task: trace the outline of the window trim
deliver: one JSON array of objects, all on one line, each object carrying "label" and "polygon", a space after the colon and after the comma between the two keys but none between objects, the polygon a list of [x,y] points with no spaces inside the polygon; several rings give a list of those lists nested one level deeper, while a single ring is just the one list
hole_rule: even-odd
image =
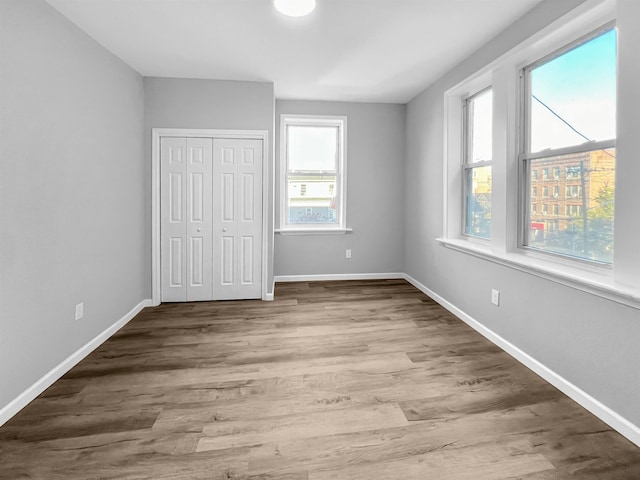
[{"label": "window trim", "polygon": [[[636,246],[616,235],[614,267],[609,268],[518,248],[519,213],[523,207],[522,190],[518,188],[521,164],[518,157],[520,151],[521,107],[519,99],[519,72],[527,65],[616,19],[616,0],[595,0],[583,3],[501,55],[452,85],[445,91],[443,100],[442,217],[442,231],[434,240],[449,251],[470,255],[491,263],[527,273],[583,292],[640,310],[640,279]],[[462,149],[462,116],[461,99],[489,84],[494,88],[494,141],[492,238],[490,242],[482,242],[463,236],[460,231],[462,206],[460,173]],[[616,168],[618,176],[636,172],[638,166],[632,162],[626,162],[621,158]],[[616,196],[626,201],[634,195],[635,189],[630,190],[628,183],[616,184]],[[616,221],[620,218],[629,233],[628,222],[635,221],[634,213],[627,209],[616,213]],[[620,139],[621,154],[630,155],[628,144]],[[630,80],[626,78],[626,90]]]},{"label": "window trim", "polygon": [[[528,245],[529,227],[531,220],[531,212],[527,210],[531,202],[531,191],[530,162],[534,160],[572,154],[589,152],[616,148],[616,138],[598,141],[586,142],[566,147],[546,149],[531,153],[531,101],[532,95],[530,77],[531,71],[563,55],[616,28],[616,21],[614,19],[605,22],[574,39],[520,68],[519,81],[518,101],[520,108],[520,123],[521,127],[518,131],[518,145],[520,146],[518,154],[518,184],[520,203],[518,211],[518,233],[517,248],[545,256],[557,257],[574,262],[587,264],[607,269],[612,269],[614,264],[606,262],[542,249]],[[550,180],[548,176],[543,176],[543,180]]]},{"label": "window trim", "polygon": [[[279,228],[275,229],[275,233],[286,234],[317,234],[346,233],[352,230],[346,226],[347,180],[347,116],[331,115],[322,115],[280,114],[280,139],[279,152],[280,156],[279,189]],[[287,127],[292,126],[334,126],[338,128],[339,153],[336,168],[336,197],[338,205],[337,216],[337,222],[333,224],[287,224],[288,175]],[[307,172],[311,176],[327,175],[327,172]]]},{"label": "window trim", "polygon": [[534,251],[518,252],[496,252],[488,245],[481,245],[476,242],[470,242],[464,239],[446,238],[436,238],[437,242],[445,248],[485,260],[520,271],[587,293],[603,298],[640,310],[640,290],[622,283],[616,282],[608,271],[563,257],[555,261],[551,261],[544,255]]},{"label": "window trim", "polygon": [[491,159],[476,162],[470,161],[471,149],[470,135],[471,123],[469,106],[471,101],[488,92],[493,93],[491,84],[484,87],[465,97],[462,101],[462,113],[463,123],[462,130],[463,134],[462,147],[462,214],[461,218],[462,222],[461,229],[462,235],[475,240],[482,242],[490,241],[491,237],[484,237],[467,232],[468,199],[467,197],[469,193],[468,186],[467,175],[475,169],[483,167],[492,167],[493,163],[493,154]]}]

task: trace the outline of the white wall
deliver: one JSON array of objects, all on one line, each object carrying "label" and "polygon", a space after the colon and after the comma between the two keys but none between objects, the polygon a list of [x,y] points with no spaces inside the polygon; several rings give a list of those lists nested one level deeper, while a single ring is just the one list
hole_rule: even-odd
[{"label": "white wall", "polygon": [[[440,246],[434,239],[442,234],[443,190],[442,180],[443,158],[444,92],[581,2],[577,0],[551,0],[545,2],[454,69],[407,105],[407,132],[405,265],[407,273],[473,318],[636,425],[640,425],[640,376],[637,369],[640,364],[640,311],[503,266]],[[640,106],[637,94],[640,34],[640,4],[634,0],[619,0],[620,56],[619,78],[621,105],[619,113],[619,140],[618,161],[637,161],[636,155],[640,148],[636,116]],[[498,309],[490,303],[490,288],[501,290],[501,304]],[[616,235],[628,235],[632,228],[616,228]],[[637,245],[637,238],[627,239]]]},{"label": "white wall", "polygon": [[[0,410],[62,361],[113,324],[146,298],[150,290],[149,272],[143,260],[149,245],[143,189],[146,172],[143,161],[143,79],[41,0],[1,0],[0,9]],[[74,306],[84,301],[84,320],[74,321]]]},{"label": "white wall", "polygon": [[[144,77],[144,141],[147,164],[144,193],[148,211],[145,225],[150,239],[151,233],[151,134],[152,128],[236,129],[241,130],[265,130],[269,132],[269,150],[268,167],[265,172],[269,176],[269,185],[273,185],[273,141],[274,93],[273,83]],[[265,219],[268,225],[268,251],[273,253],[273,205],[269,204],[269,218]],[[273,279],[273,255],[268,259],[267,290],[271,294]],[[151,273],[151,253],[149,249],[145,256],[145,266]],[[273,197],[270,191],[269,198]]]},{"label": "white wall", "polygon": [[[335,274],[388,273],[403,271],[404,225],[403,208],[405,105],[388,104],[345,103],[278,100],[276,104],[276,142],[279,147],[279,123],[281,114],[332,115],[347,115],[347,226],[354,229],[352,233],[333,235],[275,235],[275,276]],[[345,259],[345,249],[352,249],[352,259]],[[279,175],[279,148],[276,152],[276,170]],[[277,187],[276,192],[276,209],[279,209],[279,191]],[[276,223],[280,220],[279,211],[276,215]]]}]

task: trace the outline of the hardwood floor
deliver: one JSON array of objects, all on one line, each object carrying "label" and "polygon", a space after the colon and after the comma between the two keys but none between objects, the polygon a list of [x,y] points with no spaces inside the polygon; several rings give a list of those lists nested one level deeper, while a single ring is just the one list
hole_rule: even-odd
[{"label": "hardwood floor", "polygon": [[615,432],[403,280],[277,284],[275,302],[245,301],[206,303],[166,304],[144,311],[0,429],[0,479],[92,479],[399,480],[495,480],[640,479],[640,449]]}]

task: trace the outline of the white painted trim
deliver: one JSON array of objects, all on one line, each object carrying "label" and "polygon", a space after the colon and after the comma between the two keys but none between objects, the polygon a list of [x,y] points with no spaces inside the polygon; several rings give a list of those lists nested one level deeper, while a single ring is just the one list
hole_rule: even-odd
[{"label": "white painted trim", "polygon": [[152,243],[151,247],[152,265],[152,283],[151,287],[152,295],[152,302],[153,306],[158,306],[161,302],[161,250],[160,246],[161,242],[160,230],[161,220],[161,212],[160,208],[161,202],[160,192],[161,174],[159,161],[161,148],[160,147],[161,132],[157,129],[152,129],[152,176],[151,180],[152,194]]},{"label": "white painted trim", "polygon": [[554,257],[548,254],[538,254],[532,251],[500,252],[484,245],[464,239],[453,239],[437,238],[436,241],[447,248],[526,273],[602,298],[640,310],[640,291],[636,288],[616,283],[610,269],[593,265],[577,260],[565,260],[559,256]]},{"label": "white painted trim", "polygon": [[404,278],[413,285],[500,348],[586,409],[636,445],[640,446],[640,427],[632,423],[549,368],[479,322],[409,275],[405,273]]},{"label": "white painted trim", "polygon": [[348,274],[328,274],[306,275],[294,275],[274,276],[274,282],[280,282],[284,283],[289,282],[306,282],[310,281],[314,282],[323,281],[365,280],[399,279],[406,279],[406,274],[398,272],[392,273],[370,273]]},{"label": "white painted trim", "polygon": [[285,229],[276,229],[275,232],[281,235],[322,235],[343,234],[352,233],[354,229],[350,228],[287,228]]},{"label": "white painted trim", "polygon": [[[265,130],[260,132],[263,147],[262,177],[262,273],[261,298],[265,301],[269,301],[269,293],[267,289],[268,273],[269,260],[271,257],[269,248],[269,232],[273,240],[273,223],[269,221],[269,193],[273,191],[270,187],[269,180],[271,176],[268,166],[273,164],[269,162],[269,132]],[[273,299],[273,291],[271,294],[271,302]]]},{"label": "white painted trim", "polygon": [[115,333],[132,319],[144,308],[152,305],[151,299],[145,299],[135,306],[120,319],[68,357],[1,409],[0,410],[0,427],[26,406],[83,359],[112,336]]},{"label": "white painted trim", "polygon": [[270,176],[268,168],[269,164],[269,132],[265,130],[233,130],[211,129],[152,128],[152,246],[152,305],[157,307],[161,302],[161,285],[160,270],[161,266],[160,249],[160,141],[161,137],[185,137],[237,139],[253,139],[262,140],[263,144],[262,193],[263,216],[262,221],[262,251],[261,296],[262,300],[268,300],[269,296],[273,297],[273,293],[269,294],[267,288],[269,256],[268,237],[273,230],[273,224],[269,230],[268,216],[269,210],[269,180]]},{"label": "white painted trim", "polygon": [[[289,231],[305,230],[305,225],[287,224],[286,215],[286,196],[284,187],[287,183],[287,172],[286,129],[287,125],[323,125],[338,126],[341,138],[340,142],[341,152],[339,164],[338,181],[339,186],[338,190],[339,220],[335,233],[342,233],[352,229],[346,228],[347,222],[346,216],[347,212],[347,156],[348,152],[347,137],[347,125],[348,117],[344,115],[324,115],[290,114],[282,113],[280,117],[279,169],[279,182],[280,186],[279,199],[280,208],[278,233]],[[320,231],[325,229],[321,223],[315,227],[306,227],[311,231],[315,229],[315,233],[327,233]]]},{"label": "white painted trim", "polygon": [[[616,248],[616,268],[608,273],[599,268],[596,262],[547,252],[537,251],[524,246],[525,215],[528,211],[524,201],[527,189],[523,188],[524,176],[522,159],[586,150],[586,146],[571,147],[551,152],[522,155],[525,124],[522,100],[525,96],[523,80],[518,80],[523,70],[580,41],[614,21],[616,14],[616,0],[585,0],[584,2],[526,39],[449,89],[444,93],[443,138],[443,207],[442,236],[436,240],[448,248],[473,255],[638,309],[640,305],[640,292],[634,280],[635,272],[628,279],[620,275],[620,269],[633,264],[633,259],[621,258]],[[464,118],[462,107],[465,98],[490,85],[494,95],[493,126],[493,178],[491,240],[485,241],[464,235],[464,196],[463,182]],[[626,209],[633,218],[621,218],[616,214],[616,223],[635,224],[635,209]],[[615,140],[594,143],[595,148],[613,145]],[[595,269],[589,273],[589,264]]]}]

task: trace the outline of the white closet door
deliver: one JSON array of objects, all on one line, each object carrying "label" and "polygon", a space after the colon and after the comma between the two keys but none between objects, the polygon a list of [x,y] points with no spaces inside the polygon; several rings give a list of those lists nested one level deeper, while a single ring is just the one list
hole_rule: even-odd
[{"label": "white closet door", "polygon": [[245,139],[213,139],[214,215],[214,279],[213,291],[215,300],[261,298],[262,232],[262,141]]},{"label": "white closet door", "polygon": [[212,138],[183,138],[163,137],[161,142],[161,281],[162,301],[185,301],[208,300],[213,299],[212,286],[213,275],[212,267]]}]

